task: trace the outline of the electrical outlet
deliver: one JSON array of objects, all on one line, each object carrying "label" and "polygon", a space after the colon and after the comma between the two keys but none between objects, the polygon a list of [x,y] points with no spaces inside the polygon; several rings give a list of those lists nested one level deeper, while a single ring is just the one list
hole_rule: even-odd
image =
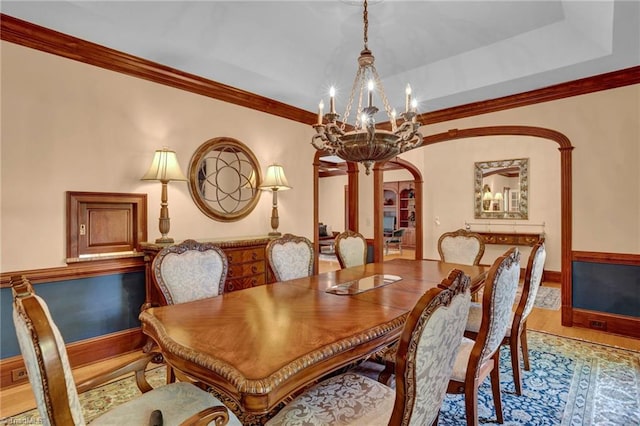
[{"label": "electrical outlet", "polygon": [[11,371],[12,381],[13,382],[22,381],[28,378],[26,368],[22,367],[24,368],[21,368],[15,369]]}]

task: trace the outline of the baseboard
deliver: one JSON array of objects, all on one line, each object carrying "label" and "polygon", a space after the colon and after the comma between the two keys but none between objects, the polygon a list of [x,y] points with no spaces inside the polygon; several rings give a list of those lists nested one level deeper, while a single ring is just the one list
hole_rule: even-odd
[{"label": "baseboard", "polygon": [[612,314],[575,308],[572,311],[572,318],[573,326],[581,327],[634,338],[640,339],[640,318]]},{"label": "baseboard", "polygon": [[[140,328],[135,328],[90,339],[88,339],[67,345],[67,351],[70,363],[73,368],[99,361],[136,350],[141,348],[146,340]],[[27,376],[22,374],[19,380],[13,380],[12,373],[17,370],[24,370],[24,363],[21,355],[0,360],[0,390],[25,383],[27,382]]]},{"label": "baseboard", "polygon": [[544,270],[543,275],[543,281],[558,283],[561,283],[561,272],[559,271],[554,271]]}]

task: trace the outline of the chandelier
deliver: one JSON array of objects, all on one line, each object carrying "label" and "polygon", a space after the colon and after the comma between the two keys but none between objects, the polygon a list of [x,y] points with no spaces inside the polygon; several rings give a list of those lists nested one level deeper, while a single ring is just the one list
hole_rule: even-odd
[{"label": "chandelier", "polygon": [[[364,46],[358,59],[358,68],[342,121],[338,122],[339,116],[335,109],[335,88],[330,88],[330,105],[329,112],[323,115],[324,103],[320,100],[317,124],[312,125],[317,133],[312,137],[312,145],[317,149],[351,162],[361,162],[365,167],[365,173],[369,176],[371,166],[376,162],[388,160],[406,151],[421,145],[423,137],[418,131],[420,124],[417,120],[417,101],[411,98],[411,87],[407,84],[404,113],[399,114],[403,121],[398,125],[396,110],[390,107],[374,63],[374,57],[368,47],[368,23],[367,0],[363,0]],[[380,110],[373,103],[373,92],[376,91],[390,122],[391,131],[376,128],[375,114]],[[348,120],[354,101],[358,103],[354,126],[349,126]],[[367,106],[363,105],[365,86],[367,91]]]}]

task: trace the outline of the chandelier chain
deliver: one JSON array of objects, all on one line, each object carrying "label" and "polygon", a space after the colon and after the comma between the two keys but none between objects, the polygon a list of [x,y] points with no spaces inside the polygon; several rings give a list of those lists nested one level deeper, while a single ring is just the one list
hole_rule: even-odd
[{"label": "chandelier chain", "polygon": [[[386,96],[384,90],[378,90],[378,94],[382,101],[385,110],[388,117],[392,117],[392,109]],[[371,67],[374,78],[376,88],[382,88],[382,83],[376,69],[372,63]],[[395,122],[391,124],[395,127]]]},{"label": "chandelier chain", "polygon": [[363,18],[364,24],[364,49],[368,51],[368,15],[367,4],[367,0],[364,0]]},{"label": "chandelier chain", "polygon": [[[345,130],[348,120],[352,106],[354,98],[353,94],[356,93],[357,85],[358,87],[358,82],[362,80],[364,76],[360,74],[364,72],[363,68],[359,67],[355,77],[351,91],[351,96],[349,97],[340,129]],[[358,119],[356,117],[356,122]],[[360,105],[357,107],[360,108]]]}]

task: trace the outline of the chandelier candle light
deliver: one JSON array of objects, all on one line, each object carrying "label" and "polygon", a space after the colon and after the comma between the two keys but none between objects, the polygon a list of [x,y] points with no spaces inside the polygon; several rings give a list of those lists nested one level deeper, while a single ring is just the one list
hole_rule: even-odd
[{"label": "chandelier candle light", "polygon": [[[374,57],[368,47],[368,23],[367,1],[363,1],[364,47],[358,59],[358,69],[342,122],[338,124],[339,115],[335,109],[335,88],[331,87],[330,96],[329,112],[323,115],[324,101],[319,101],[318,122],[313,126],[316,132],[312,139],[312,144],[316,149],[339,157],[347,161],[364,163],[366,175],[370,174],[370,168],[375,162],[388,160],[403,152],[421,146],[423,138],[418,130],[421,124],[417,122],[417,101],[411,97],[411,87],[407,84],[404,112],[400,114],[403,120],[399,126],[396,119],[397,112],[389,106],[381,81],[374,65]],[[379,110],[373,103],[374,90],[381,100],[391,125],[391,131],[376,128],[375,115]],[[353,130],[345,131],[354,99],[357,103],[357,111]],[[367,107],[363,106],[365,86],[367,91]]]}]

